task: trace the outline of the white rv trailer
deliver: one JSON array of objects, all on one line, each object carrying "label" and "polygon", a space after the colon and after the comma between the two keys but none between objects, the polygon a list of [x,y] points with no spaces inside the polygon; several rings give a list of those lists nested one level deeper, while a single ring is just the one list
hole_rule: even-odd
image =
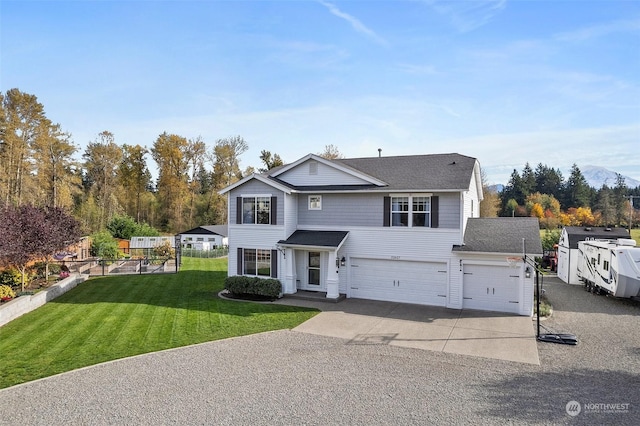
[{"label": "white rv trailer", "polygon": [[598,293],[604,293],[623,298],[640,298],[640,247],[636,247],[636,241],[629,239],[619,239],[617,240],[594,240],[582,241],[578,243],[579,255],[578,269],[577,273],[579,278],[584,284],[587,290]]}]

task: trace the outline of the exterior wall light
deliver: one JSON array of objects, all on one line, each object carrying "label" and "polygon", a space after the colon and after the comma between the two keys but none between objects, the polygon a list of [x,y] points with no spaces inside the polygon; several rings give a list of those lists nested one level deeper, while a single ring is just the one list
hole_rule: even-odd
[{"label": "exterior wall light", "polygon": [[343,256],[340,261],[340,265],[343,266],[347,265],[346,264],[346,260],[344,256]]},{"label": "exterior wall light", "polygon": [[531,278],[531,270],[529,266],[527,266],[525,270],[525,277],[527,278]]}]

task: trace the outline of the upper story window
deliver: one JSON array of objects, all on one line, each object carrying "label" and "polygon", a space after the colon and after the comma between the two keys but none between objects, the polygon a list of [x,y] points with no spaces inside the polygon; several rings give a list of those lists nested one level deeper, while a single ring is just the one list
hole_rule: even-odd
[{"label": "upper story window", "polygon": [[431,197],[427,196],[397,196],[391,198],[391,226],[418,227],[431,227]]},{"label": "upper story window", "polygon": [[271,224],[271,197],[257,197],[242,197],[242,224]]},{"label": "upper story window", "polygon": [[308,198],[308,209],[311,210],[321,210],[322,208],[322,196],[320,195],[310,195]]}]

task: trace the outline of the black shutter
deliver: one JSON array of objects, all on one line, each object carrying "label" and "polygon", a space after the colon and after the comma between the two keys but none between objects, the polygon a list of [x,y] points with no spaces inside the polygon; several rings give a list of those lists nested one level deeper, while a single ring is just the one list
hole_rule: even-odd
[{"label": "black shutter", "polygon": [[432,196],[431,199],[431,227],[434,228],[438,228],[439,226],[439,197],[437,196]]},{"label": "black shutter", "polygon": [[383,206],[383,225],[384,227],[388,227],[390,226],[391,206],[391,199],[388,195],[384,197]]},{"label": "black shutter", "polygon": [[277,222],[277,197],[273,196],[271,198],[271,203],[270,207],[271,211],[271,224],[276,226]]},{"label": "black shutter", "polygon": [[237,197],[236,200],[236,224],[242,224],[242,197]]},{"label": "black shutter", "polygon": [[277,278],[278,276],[277,270],[278,266],[278,250],[273,249],[275,250],[271,250],[271,277],[273,278]]},{"label": "black shutter", "polygon": [[243,275],[243,249],[241,248],[237,248],[237,275]]}]

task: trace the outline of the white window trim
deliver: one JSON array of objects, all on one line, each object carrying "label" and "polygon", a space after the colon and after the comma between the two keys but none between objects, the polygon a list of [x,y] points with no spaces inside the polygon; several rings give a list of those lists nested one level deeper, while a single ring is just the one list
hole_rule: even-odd
[{"label": "white window trim", "polygon": [[[308,210],[322,210],[322,195],[309,195],[308,198]],[[312,200],[312,198],[314,198],[317,197],[318,199],[318,205],[317,207],[313,207]]]},{"label": "white window trim", "polygon": [[[269,203],[271,203],[272,194],[241,194],[240,196],[243,200],[242,204],[244,205],[244,198],[254,198],[256,202],[256,209],[257,209],[257,198],[269,198]],[[244,222],[244,213],[243,218],[242,224],[251,226],[252,225],[262,226],[267,224],[257,223],[257,210],[255,210],[254,213],[254,222],[252,223],[248,222]],[[273,218],[271,216],[271,204],[269,204],[269,224],[271,224]]]},{"label": "white window trim", "polygon": [[432,219],[431,210],[431,198],[433,197],[433,193],[393,193],[389,195],[391,199],[396,198],[407,198],[409,203],[408,218],[408,223],[406,227],[403,226],[393,225],[393,213],[399,213],[391,208],[390,215],[391,215],[390,220],[391,227],[402,228],[413,228],[413,214],[417,212],[414,211],[413,198],[425,197],[429,199],[429,222],[428,226],[420,226],[415,228],[431,228]]}]

